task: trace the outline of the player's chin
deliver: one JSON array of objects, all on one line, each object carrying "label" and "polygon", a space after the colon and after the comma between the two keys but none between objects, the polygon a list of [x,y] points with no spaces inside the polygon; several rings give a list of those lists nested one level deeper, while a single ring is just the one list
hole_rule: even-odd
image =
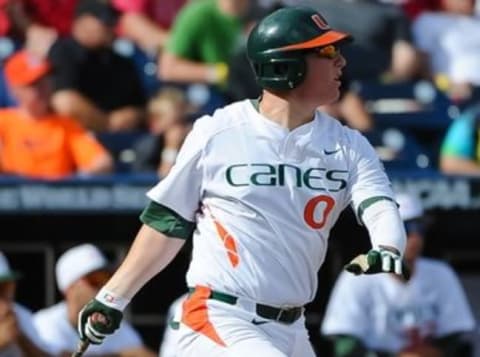
[{"label": "player's chin", "polygon": [[340,97],[340,93],[339,86],[332,86],[332,88],[330,92],[329,93],[329,97],[326,104],[330,104],[334,103],[338,101]]}]

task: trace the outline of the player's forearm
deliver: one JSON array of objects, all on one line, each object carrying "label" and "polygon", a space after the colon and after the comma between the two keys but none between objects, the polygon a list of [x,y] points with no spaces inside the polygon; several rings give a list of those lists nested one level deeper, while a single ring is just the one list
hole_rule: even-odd
[{"label": "player's forearm", "polygon": [[138,234],[124,261],[106,285],[105,289],[125,298],[130,300],[138,291],[144,285],[154,276],[164,269],[174,258],[185,243],[185,239],[172,238],[156,231],[147,225],[143,225]]},{"label": "player's forearm", "polygon": [[406,243],[406,236],[404,226],[395,202],[386,200],[382,200],[373,204],[365,210],[362,219],[368,230],[371,242],[373,247],[381,247],[389,249],[393,248],[403,255]]}]

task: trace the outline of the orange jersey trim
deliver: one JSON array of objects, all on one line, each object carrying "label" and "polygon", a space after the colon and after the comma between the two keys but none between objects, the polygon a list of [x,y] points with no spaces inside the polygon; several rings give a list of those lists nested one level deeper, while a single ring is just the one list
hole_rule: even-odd
[{"label": "orange jersey trim", "polygon": [[207,301],[211,294],[211,289],[204,286],[196,286],[192,294],[184,301],[183,305],[182,322],[193,330],[202,334],[221,346],[226,347],[225,342],[221,339],[212,323],[210,322],[208,314]]},{"label": "orange jersey trim", "polygon": [[222,241],[227,252],[228,257],[231,264],[234,268],[238,266],[240,259],[237,250],[236,243],[234,238],[228,231],[213,215],[208,207],[207,207],[216,229],[217,233],[219,237]]}]

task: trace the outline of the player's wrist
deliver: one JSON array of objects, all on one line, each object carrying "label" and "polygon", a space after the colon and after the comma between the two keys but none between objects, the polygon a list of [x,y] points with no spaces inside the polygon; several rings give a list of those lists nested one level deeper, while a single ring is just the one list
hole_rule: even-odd
[{"label": "player's wrist", "polygon": [[129,304],[130,300],[112,291],[105,288],[103,288],[96,294],[95,300],[101,303],[110,308],[115,309],[119,311],[123,311],[126,307]]}]

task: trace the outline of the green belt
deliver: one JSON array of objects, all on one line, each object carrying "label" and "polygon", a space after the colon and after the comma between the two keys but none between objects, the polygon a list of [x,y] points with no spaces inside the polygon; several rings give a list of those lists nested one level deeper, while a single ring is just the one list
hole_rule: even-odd
[{"label": "green belt", "polygon": [[[293,307],[284,309],[261,304],[256,304],[256,311],[257,315],[263,318],[281,322],[289,324],[294,322],[300,318],[303,312],[303,307]],[[234,296],[224,293],[212,290],[208,298],[226,303],[234,306],[237,302],[238,298]],[[192,293],[195,291],[195,288],[189,288],[189,292]]]}]

